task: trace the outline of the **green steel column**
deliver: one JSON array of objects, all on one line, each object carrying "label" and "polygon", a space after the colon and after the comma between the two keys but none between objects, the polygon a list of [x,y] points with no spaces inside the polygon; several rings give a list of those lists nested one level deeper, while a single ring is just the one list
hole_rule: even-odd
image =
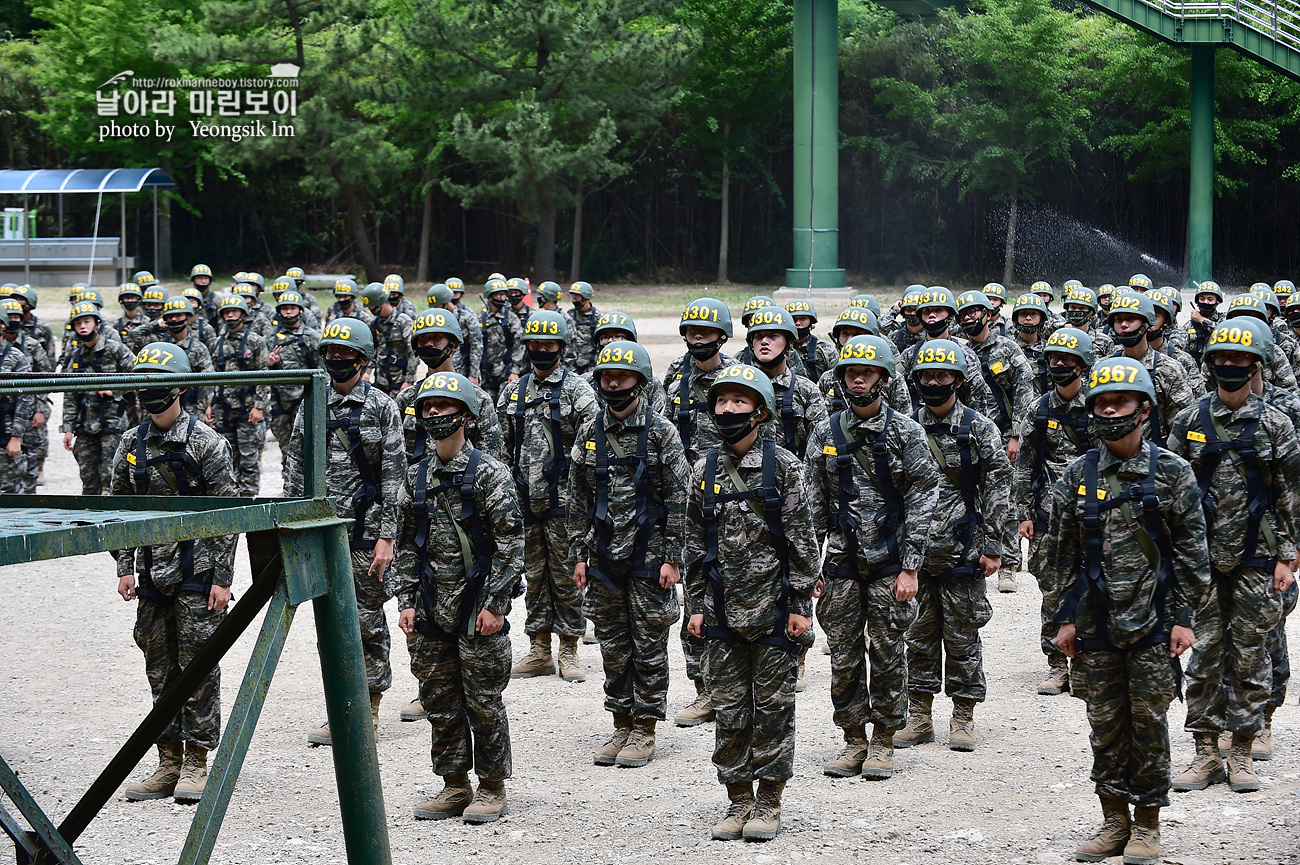
[{"label": "green steel column", "polygon": [[1188,234],[1189,252],[1189,279],[1193,285],[1212,278],[1213,207],[1214,189],[1214,46],[1194,43],[1191,48],[1192,56],[1191,86],[1189,224]]},{"label": "green steel column", "polygon": [[845,288],[845,274],[838,264],[838,0],[794,0],[794,75],[793,266],[786,271],[785,286],[792,288]]}]

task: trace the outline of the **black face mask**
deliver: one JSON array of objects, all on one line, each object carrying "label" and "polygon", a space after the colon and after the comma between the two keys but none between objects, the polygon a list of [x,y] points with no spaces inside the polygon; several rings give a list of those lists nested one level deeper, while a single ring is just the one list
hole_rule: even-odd
[{"label": "black face mask", "polygon": [[1259,367],[1258,361],[1247,368],[1225,364],[1215,363],[1211,365],[1212,374],[1217,386],[1229,392],[1235,392],[1248,385]]},{"label": "black face mask", "polygon": [[640,395],[644,387],[644,382],[626,390],[609,390],[603,387],[598,387],[598,393],[601,399],[612,411],[621,412],[628,408]]},{"label": "black face mask", "polygon": [[1065,387],[1073,383],[1083,373],[1083,368],[1078,366],[1071,367],[1051,365],[1049,368],[1049,374],[1054,384],[1059,387]]},{"label": "black face mask", "polygon": [[141,407],[150,414],[154,415],[161,414],[165,411],[178,399],[181,392],[179,388],[151,388],[138,390],[138,396]]},{"label": "black face mask", "polygon": [[505,304],[505,299],[494,296],[489,296],[488,301],[489,305],[496,311],[500,311]]},{"label": "black face mask", "polygon": [[1163,339],[1165,334],[1165,327],[1155,328],[1150,326],[1147,331],[1147,338],[1149,342],[1154,342]]},{"label": "black face mask", "polygon": [[188,327],[188,321],[181,321],[179,322],[167,322],[166,325],[170,333],[177,335],[185,331]]},{"label": "black face mask", "polygon": [[1286,317],[1290,325],[1294,327],[1300,327],[1300,308],[1289,310]]},{"label": "black face mask", "polygon": [[770,360],[765,361],[758,357],[755,351],[752,343],[750,343],[749,350],[755,365],[766,371],[775,370],[786,360],[786,355],[784,351],[777,354]]},{"label": "black face mask", "polygon": [[435,348],[431,346],[417,346],[416,353],[419,358],[424,361],[430,370],[440,367],[451,355],[456,347],[449,343],[441,349]]},{"label": "black face mask", "polygon": [[1032,325],[1027,325],[1017,321],[1016,326],[1017,330],[1027,339],[1032,336],[1039,334],[1042,328],[1042,323]]},{"label": "black face mask", "polygon": [[11,334],[15,334],[19,332],[22,325],[21,320],[17,319],[8,319],[5,324],[5,331]]},{"label": "black face mask", "polygon": [[361,359],[337,359],[325,359],[325,365],[328,373],[333,381],[340,383],[347,381],[356,375],[361,365]]},{"label": "black face mask", "polygon": [[527,351],[528,360],[535,369],[542,370],[548,370],[554,367],[558,362],[560,355],[560,350],[546,351],[539,350],[529,347]]},{"label": "black face mask", "polygon": [[512,307],[518,308],[523,302],[523,294],[510,294],[508,296]]},{"label": "black face mask", "polygon": [[699,344],[687,343],[687,351],[694,360],[701,362],[707,361],[714,357],[719,352],[722,343],[721,339],[716,339],[710,342]]},{"label": "black face mask", "polygon": [[1218,303],[1197,302],[1196,306],[1201,315],[1206,318],[1211,318],[1217,316],[1218,312]]},{"label": "black face mask", "polygon": [[337,298],[337,304],[341,310],[345,310],[351,307],[354,299],[350,296],[344,296]]},{"label": "black face mask", "polygon": [[929,337],[938,337],[947,331],[950,323],[950,317],[946,317],[934,322],[923,322],[923,327]]},{"label": "black face mask", "polygon": [[133,312],[141,306],[140,301],[129,300],[125,300],[120,303],[123,310],[127,312]]},{"label": "black face mask", "polygon": [[920,314],[915,312],[911,313],[902,312],[904,323],[910,327],[915,327],[921,324]]},{"label": "black face mask", "polygon": [[944,385],[930,385],[918,384],[918,389],[925,404],[930,407],[937,407],[943,405],[956,391],[957,385],[955,381]]},{"label": "black face mask", "polygon": [[723,441],[729,444],[734,444],[747,437],[754,428],[753,422],[759,415],[762,409],[756,409],[743,413],[721,413],[713,412],[714,425]]},{"label": "black face mask", "polygon": [[160,306],[156,308],[150,307],[145,307],[145,312],[149,319],[154,320],[159,319],[162,314],[162,307]]},{"label": "black face mask", "polygon": [[1141,414],[1143,405],[1128,415],[1105,418],[1093,414],[1089,420],[1089,428],[1093,434],[1106,441],[1117,441],[1132,433],[1141,423]]},{"label": "black face mask", "polygon": [[299,322],[301,317],[300,314],[288,315],[282,312],[279,315],[280,320],[285,325],[290,327],[294,326]]},{"label": "black face mask", "polygon": [[464,410],[448,415],[435,415],[421,418],[421,425],[430,436],[436,440],[442,440],[451,436],[467,422],[468,412]]},{"label": "black face mask", "polygon": [[1150,328],[1145,322],[1136,331],[1126,334],[1113,333],[1113,338],[1116,343],[1126,348],[1132,348],[1136,346],[1145,339]]},{"label": "black face mask", "polygon": [[797,338],[800,342],[807,340],[811,333],[811,326],[803,328],[796,328]]},{"label": "black face mask", "polygon": [[1064,318],[1073,326],[1083,329],[1089,324],[1093,316],[1093,312],[1087,309],[1081,310],[1074,310],[1068,309],[1064,311]]},{"label": "black face mask", "polygon": [[242,327],[244,323],[242,317],[235,320],[224,320],[227,331],[232,334],[237,333]]},{"label": "black face mask", "polygon": [[988,323],[982,316],[974,319],[963,319],[960,323],[961,330],[968,336],[972,337],[979,334]]}]

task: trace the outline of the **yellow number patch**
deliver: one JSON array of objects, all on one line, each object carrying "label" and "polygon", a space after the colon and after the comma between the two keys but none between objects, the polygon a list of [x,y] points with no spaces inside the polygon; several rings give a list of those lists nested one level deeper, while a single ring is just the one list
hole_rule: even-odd
[{"label": "yellow number patch", "polygon": [[[1107,491],[1100,488],[1096,490],[1096,498],[1103,501],[1107,495]],[[1086,485],[1080,485],[1078,489],[1078,495],[1086,497],[1088,495]]]},{"label": "yellow number patch", "polygon": [[1203,433],[1191,430],[1189,430],[1186,435],[1187,440],[1191,441],[1195,441],[1203,444],[1207,442],[1207,438]]},{"label": "yellow number patch", "polygon": [[1207,347],[1222,344],[1230,344],[1248,346],[1253,344],[1253,334],[1250,330],[1235,326],[1221,325],[1213,331]]}]

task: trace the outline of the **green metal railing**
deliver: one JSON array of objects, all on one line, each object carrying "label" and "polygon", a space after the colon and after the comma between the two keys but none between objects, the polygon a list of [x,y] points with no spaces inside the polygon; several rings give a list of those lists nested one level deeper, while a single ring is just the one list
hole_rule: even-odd
[{"label": "green metal railing", "polygon": [[195,374],[91,375],[20,374],[0,379],[0,395],[223,385],[308,384],[304,398],[304,497],[298,499],[126,496],[0,496],[0,566],[233,533],[245,533],[254,583],[174,683],[161,694],[146,717],[57,828],[35,801],[15,771],[0,757],[0,788],[31,828],[26,830],[0,803],[0,827],[15,843],[18,863],[81,863],[72,846],[205,678],[263,609],[267,611],[180,858],[181,865],[205,865],[209,860],[298,604],[312,599],[348,862],[352,864],[391,865],[387,829],[365,675],[345,519],[338,519],[325,489],[327,378],[323,372],[306,370]]}]

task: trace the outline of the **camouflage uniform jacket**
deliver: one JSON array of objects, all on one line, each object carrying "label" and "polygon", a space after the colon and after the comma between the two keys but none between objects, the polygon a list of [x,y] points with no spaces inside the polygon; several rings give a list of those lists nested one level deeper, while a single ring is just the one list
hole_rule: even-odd
[{"label": "camouflage uniform jacket", "polygon": [[[181,447],[200,468],[202,478],[188,478],[195,495],[232,498],[237,497],[229,443],[198,418],[190,429],[191,414],[183,411],[171,428],[163,433],[148,420],[147,448],[150,455]],[[213,585],[231,587],[238,534],[199,538],[193,541],[194,576],[211,574]],[[122,436],[113,460],[111,494],[116,495],[136,495],[135,471],[139,468],[136,453],[137,428],[133,427]],[[183,582],[180,544],[169,543],[150,547],[152,561],[149,576],[157,588],[166,588]],[[142,554],[137,562],[137,549],[113,550],[119,577],[143,572],[145,565]],[[149,496],[177,495],[157,466],[149,466]]]},{"label": "camouflage uniform jacket", "polygon": [[[787,368],[800,377],[808,378],[802,357],[790,346],[785,353]],[[737,356],[737,362],[761,368],[755,359],[752,347],[746,345]]]},{"label": "camouflage uniform jacket", "polygon": [[[219,372],[266,370],[269,364],[267,345],[264,340],[245,325],[239,332],[233,334],[223,327],[218,340],[217,352],[213,356],[214,368]],[[247,411],[254,407],[268,413],[270,405],[270,385],[252,385],[219,386],[214,389],[213,403],[223,405],[228,402],[232,411]]]},{"label": "camouflage uniform jacket", "polygon": [[52,364],[56,361],[54,333],[50,325],[41,319],[33,311],[24,322],[24,328],[29,335],[38,341]]},{"label": "camouflage uniform jacket", "polygon": [[[207,346],[191,331],[184,340],[179,343],[170,331],[166,331],[165,336],[160,335],[156,341],[175,344],[184,350],[189,361],[192,373],[215,372],[215,367]],[[182,397],[182,407],[188,411],[196,411],[201,417],[211,403],[213,387],[191,387]]]},{"label": "camouflage uniform jacket", "polygon": [[249,304],[250,315],[247,321],[247,325],[255,333],[265,339],[269,336],[273,328],[272,320],[274,311],[272,307],[256,299],[256,301]]},{"label": "camouflage uniform jacket", "polygon": [[800,358],[803,364],[805,376],[815,383],[819,381],[822,375],[833,368],[838,358],[839,350],[834,341],[820,338],[814,334],[810,334],[806,342],[802,344],[795,343],[794,351]]},{"label": "camouflage uniform jacket", "polygon": [[[756,639],[773,632],[774,613],[782,592],[782,564],[775,553],[761,503],[753,497],[717,504],[718,567],[725,589],[726,623],[747,639]],[[781,528],[787,540],[790,592],[787,613],[812,616],[812,592],[819,575],[820,554],[803,485],[802,461],[778,446],[774,451],[776,492],[781,501]],[[701,458],[692,467],[687,515],[684,577],[689,615],[702,614],[707,625],[720,624],[703,568],[707,547],[701,496],[706,458]],[[759,493],[763,480],[763,443],[757,440],[734,467],[747,489]],[[740,491],[723,465],[735,456],[727,446],[719,446],[719,460],[714,482],[717,493],[725,495]]]},{"label": "camouflage uniform jacket", "polygon": [[[711,448],[722,443],[713,423],[711,409],[707,402],[707,392],[720,370],[737,363],[731,355],[719,353],[720,365],[713,370],[706,372],[700,371],[688,354],[684,356],[684,362],[679,365],[676,377],[666,382],[669,411],[668,417],[677,427],[684,446],[688,462],[692,463]],[[689,415],[689,442],[682,434],[683,422],[680,414],[684,371],[690,372],[690,391],[686,396]]]},{"label": "camouflage uniform jacket", "polygon": [[[432,449],[426,463],[417,463],[406,470],[399,501],[400,530],[395,564],[398,581],[399,609],[414,609],[427,616],[421,601],[421,575],[418,568],[416,541],[417,517],[413,509],[414,491],[421,469],[427,474],[429,530],[425,553],[436,582],[433,617],[440,628],[453,633],[460,625],[460,606],[468,587],[462,544],[462,530],[472,552],[472,533],[452,524],[462,511],[461,490],[452,480],[466,469],[473,447],[468,443],[448,462],[444,463]],[[524,571],[524,543],[523,522],[508,466],[485,452],[474,475],[473,495],[478,523],[492,550],[492,563],[479,598],[474,601],[471,614],[474,618],[482,608],[506,616]],[[449,487],[436,493],[432,492],[445,483]]]},{"label": "camouflage uniform jacket", "polygon": [[[1251,421],[1256,421],[1253,443],[1263,484],[1270,489],[1274,508],[1271,516],[1266,515],[1254,540],[1255,554],[1261,557],[1270,555],[1264,533],[1264,525],[1271,525],[1276,542],[1275,559],[1290,562],[1296,558],[1297,483],[1300,479],[1300,451],[1293,426],[1282,412],[1267,405],[1261,397],[1251,393],[1239,410],[1233,411],[1223,404],[1217,392],[1205,395],[1213,422],[1223,430],[1215,431],[1219,441],[1238,439]],[[1207,508],[1207,536],[1213,570],[1232,575],[1240,566],[1246,545],[1250,494],[1244,468],[1240,468],[1235,450],[1221,456],[1210,480]],[[1203,478],[1205,439],[1199,401],[1174,417],[1166,447],[1190,463],[1199,481]]]},{"label": "camouflage uniform jacket", "polygon": [[990,334],[981,344],[969,339],[966,343],[979,360],[978,368],[990,390],[989,416],[1004,434],[1004,439],[1019,435],[1019,420],[1030,415],[1036,395],[1035,372],[1022,352],[1012,340]]},{"label": "camouflage uniform jacket", "polygon": [[[72,372],[70,365],[80,342],[69,323],[65,327],[58,362],[59,372]],[[107,322],[101,321],[97,329],[100,344],[116,343],[125,345],[124,341],[118,334]]]},{"label": "camouflage uniform jacket", "polygon": [[[906,415],[910,415],[913,410],[910,393],[904,380],[895,374],[891,374],[885,388],[883,399],[884,404]],[[823,396],[829,415],[846,407],[844,400],[838,395],[839,383],[832,368],[822,375],[818,382],[818,387]]]},{"label": "camouflage uniform jacket", "polygon": [[510,374],[522,375],[526,368],[522,326],[512,310],[506,309],[494,314],[485,309],[479,316],[479,328],[481,347],[481,368],[477,374],[483,384],[491,389],[502,388]]},{"label": "camouflage uniform jacket", "polygon": [[476,379],[480,377],[483,354],[482,336],[477,318],[464,304],[455,304],[453,310],[462,331],[461,345],[453,355],[453,368],[460,374]]},{"label": "camouflage uniform jacket", "polygon": [[892,524],[882,525],[876,520],[888,503],[882,493],[870,442],[857,449],[849,463],[856,492],[849,505],[850,514],[857,522],[857,548],[860,561],[871,567],[891,562],[890,547],[895,544],[902,568],[914,570],[922,568],[932,518],[938,495],[939,474],[922,428],[904,413],[893,412],[886,431],[887,411],[882,408],[875,416],[864,419],[850,411],[835,414],[815,427],[806,452],[805,484],[809,495],[813,525],[820,543],[829,536],[827,556],[842,555],[848,551],[843,529],[830,527],[831,518],[838,512],[841,492],[838,452],[831,424],[847,427],[845,439],[850,444],[884,432],[885,455],[895,491],[902,500],[903,512]]},{"label": "camouflage uniform jacket", "polygon": [[415,380],[419,360],[412,350],[411,343],[413,320],[404,314],[395,310],[386,318],[377,315],[370,324],[375,346],[375,358],[370,367],[374,370],[376,383],[390,392],[395,392],[405,383]]},{"label": "camouflage uniform jacket", "polygon": [[[24,331],[19,333],[14,343],[29,359],[31,372],[52,372],[54,368],[53,359],[49,357],[41,343]],[[48,422],[52,417],[52,402],[48,394],[42,394],[34,396],[34,403],[32,411],[42,413]]]},{"label": "camouflage uniform jacket", "polygon": [[[479,412],[478,418],[469,417],[464,427],[467,439],[474,447],[482,450],[503,462],[508,462],[503,443],[503,436],[495,405],[486,390],[476,384],[475,389]],[[423,379],[392,397],[402,419],[405,450],[409,464],[413,464],[418,461],[416,454],[419,444],[424,443],[425,447],[419,459],[428,453],[430,442],[428,436],[416,415],[413,403]]]},{"label": "camouflage uniform jacket", "polygon": [[134,346],[131,335],[132,331],[154,323],[144,313],[138,306],[134,316],[125,313],[117,319],[112,326],[122,340],[130,346]]},{"label": "camouflage uniform jacket", "polygon": [[[680,378],[683,370],[687,364],[694,364],[691,356],[687,353],[675,358],[670,362],[662,382],[666,392],[670,389],[673,382]],[[720,350],[719,355],[721,368],[740,362],[737,357]]]},{"label": "camouflage uniform jacket", "polygon": [[[1017,328],[1010,338],[1015,346],[1021,350],[1029,365],[1034,376],[1035,392],[1040,395],[1051,389],[1052,385],[1048,372],[1046,360],[1043,354],[1048,335],[1044,333],[1033,343],[1028,343],[1023,340]],[[1096,352],[1096,358],[1104,357],[1101,353]]]},{"label": "camouflage uniform jacket", "polygon": [[[610,465],[608,479],[608,512],[613,525],[606,565],[619,574],[655,565],[654,578],[658,578],[658,563],[683,563],[687,493],[690,471],[675,426],[642,399],[628,417],[618,421],[603,409],[606,441],[616,443],[628,457],[636,457],[639,435],[648,425],[645,472],[655,499],[644,504],[648,507],[662,506],[666,511],[665,522],[650,529],[643,561],[632,561],[637,531],[637,491],[631,466]],[[596,426],[594,418],[582,425],[572,450],[569,498],[569,519],[571,543],[568,559],[570,565],[582,562],[598,566],[596,534],[594,524],[596,485]],[[606,446],[609,460],[620,458],[613,444]]]},{"label": "camouflage uniform jacket", "polygon": [[[971,407],[988,419],[996,413],[994,397],[980,373],[980,359],[970,347],[963,345],[968,373],[963,383],[957,390],[959,400]],[[918,343],[913,345],[896,358],[896,375],[904,381],[911,396],[913,409],[921,407],[922,403],[912,372],[918,354],[922,349],[925,343]]]},{"label": "camouflage uniform jacket", "polygon": [[1200,365],[1190,354],[1175,345],[1167,336],[1158,350],[1183,366],[1184,370],[1191,381],[1196,381],[1201,374]]},{"label": "camouflage uniform jacket", "polygon": [[[506,384],[499,395],[497,410],[504,436],[504,445],[519,485],[527,489],[527,499],[523,500],[524,489],[520,489],[521,507],[538,516],[544,515],[550,507],[551,483],[555,484],[558,506],[562,508],[567,505],[568,485],[559,475],[569,466],[569,456],[580,429],[594,418],[598,409],[596,398],[589,385],[578,375],[558,364],[546,379],[539,382],[535,374],[527,374],[527,391],[521,398],[520,387],[524,377]],[[558,387],[560,420],[560,441],[552,440],[550,400]],[[553,459],[563,464],[553,476],[548,468]],[[522,398],[523,417],[515,417]]]},{"label": "camouflage uniform jacket", "polygon": [[352,318],[368,324],[373,321],[374,315],[355,299],[345,312],[336,300],[329,308],[325,320],[326,324],[338,318]]},{"label": "camouflage uniform jacket", "polygon": [[[31,394],[0,397],[0,444],[7,443],[11,437],[22,437],[30,427],[33,413],[41,403],[49,398],[45,396],[37,397]],[[33,371],[32,361],[26,353],[15,342],[0,336],[0,376],[12,373],[24,373]],[[40,350],[40,346],[32,340],[34,349]],[[66,402],[71,403],[71,393]]]},{"label": "camouflage uniform jacket", "polygon": [[[294,328],[288,328],[282,322],[272,333],[268,341],[268,362],[270,352],[279,348],[279,360],[273,364],[268,363],[268,368],[279,370],[321,369],[324,361],[316,349],[321,337],[320,332],[303,323]],[[272,388],[275,402],[286,408],[293,406],[303,398],[307,385],[278,385]]]},{"label": "camouflage uniform jacket", "polygon": [[409,299],[402,297],[399,303],[394,305],[394,310],[408,316],[413,322],[420,314],[414,305]]},{"label": "camouflage uniform jacket", "polygon": [[[346,419],[357,404],[362,407],[359,423],[364,455],[380,490],[380,500],[371,505],[366,513],[362,536],[367,541],[397,537],[399,496],[407,466],[399,416],[392,399],[364,381],[359,381],[346,396],[331,386],[327,389],[327,416]],[[355,520],[353,497],[363,486],[363,481],[344,443],[347,437],[330,433],[325,436],[327,451],[326,483],[328,495],[334,498],[338,517]],[[287,456],[284,483],[286,497],[297,497],[304,494],[303,436],[304,414],[301,405],[295,419]]]},{"label": "camouflage uniform jacket", "polygon": [[[171,342],[170,331],[161,318],[150,322],[145,316],[144,320],[134,324],[127,333],[122,334],[123,340],[131,350],[137,352],[146,344],[157,341]],[[210,355],[215,353],[219,339],[217,332],[202,316],[196,315],[191,321],[188,331],[190,335],[197,337],[208,350]],[[124,322],[124,318],[118,321]]]},{"label": "camouflage uniform jacket", "polygon": [[1300,397],[1293,392],[1280,388],[1270,382],[1263,382],[1263,399],[1271,406],[1281,411],[1292,423],[1295,428],[1300,432]]},{"label": "camouflage uniform jacket", "polygon": [[220,293],[210,286],[207,291],[200,290],[202,295],[201,306],[201,312],[214,330],[220,326],[221,320],[219,313]]},{"label": "camouflage uniform jacket", "polygon": [[[1172,358],[1148,347],[1140,361],[1149,372],[1157,395],[1157,405],[1144,425],[1144,438],[1163,444],[1168,433],[1174,416],[1196,400],[1197,396],[1194,385],[1182,365]],[[1122,347],[1118,345],[1110,357],[1126,356]],[[1154,435],[1154,423],[1158,419],[1160,435]]]},{"label": "camouflage uniform jacket", "polygon": [[[118,392],[108,397],[101,397],[95,391],[78,394],[65,394],[60,432],[71,432],[77,435],[119,431],[126,428],[127,395]],[[75,347],[66,357],[68,364],[67,372],[78,374],[115,374],[132,372],[135,356],[121,341],[109,341],[100,336],[90,348],[78,340]]]},{"label": "camouflage uniform jacket", "polygon": [[[1170,451],[1144,446],[1136,456],[1122,461],[1106,447],[1099,448],[1098,482],[1103,491],[1085,488],[1085,458],[1075,460],[1052,490],[1051,523],[1043,538],[1046,584],[1054,589],[1044,600],[1045,609],[1060,611],[1061,595],[1082,578],[1081,569],[1086,566],[1084,517],[1086,497],[1110,492],[1106,476],[1115,475],[1119,486],[1126,489],[1146,480],[1152,452],[1157,458],[1155,485],[1164,526],[1173,553],[1172,584],[1168,586],[1165,629],[1175,624],[1195,628],[1195,612],[1202,604],[1210,580],[1205,521],[1197,481],[1189,463]],[[1156,575],[1136,529],[1144,525],[1140,504],[1131,501],[1128,506],[1101,511],[1101,573],[1109,595],[1109,622],[1099,622],[1093,589],[1086,588],[1071,618],[1058,615],[1058,621],[1072,621],[1082,636],[1105,635],[1118,648],[1133,646],[1157,628]]]},{"label": "camouflage uniform jacket", "polygon": [[[827,418],[826,404],[815,384],[807,378],[788,368],[772,381],[777,407],[771,418],[759,426],[759,438],[772,440],[798,457],[802,457],[813,429]],[[793,443],[788,443],[786,426],[787,414],[793,433]]]},{"label": "camouflage uniform jacket", "polygon": [[601,312],[592,304],[587,312],[580,312],[575,308],[566,309],[563,314],[568,326],[569,340],[563,355],[565,365],[574,371],[581,374],[594,367],[598,348],[594,331]]},{"label": "camouflage uniform jacket", "polygon": [[926,331],[922,328],[919,332],[913,333],[904,325],[900,323],[898,327],[888,337],[895,346],[896,355],[900,355],[909,348],[924,341],[926,337]]},{"label": "camouflage uniform jacket", "polygon": [[[1047,416],[1042,425],[1042,443],[1037,422],[1041,397],[1034,401],[1020,424],[1020,447],[1017,460],[1013,465],[1014,519],[1019,522],[1040,520],[1039,509],[1044,513],[1050,501],[1051,487],[1064,473],[1069,464],[1100,443],[1090,432],[1081,436],[1069,423]],[[1084,387],[1069,401],[1064,400],[1054,386],[1046,395],[1048,411],[1086,422],[1089,416],[1085,406],[1086,391]],[[1041,471],[1041,482],[1036,483]]]},{"label": "camouflage uniform jacket", "polygon": [[[666,418],[671,419],[667,395],[665,389],[658,379],[651,377],[646,383],[642,396],[648,400],[653,410]],[[595,370],[594,368],[582,374],[582,378],[592,387],[593,393],[599,389],[595,380]]]}]

